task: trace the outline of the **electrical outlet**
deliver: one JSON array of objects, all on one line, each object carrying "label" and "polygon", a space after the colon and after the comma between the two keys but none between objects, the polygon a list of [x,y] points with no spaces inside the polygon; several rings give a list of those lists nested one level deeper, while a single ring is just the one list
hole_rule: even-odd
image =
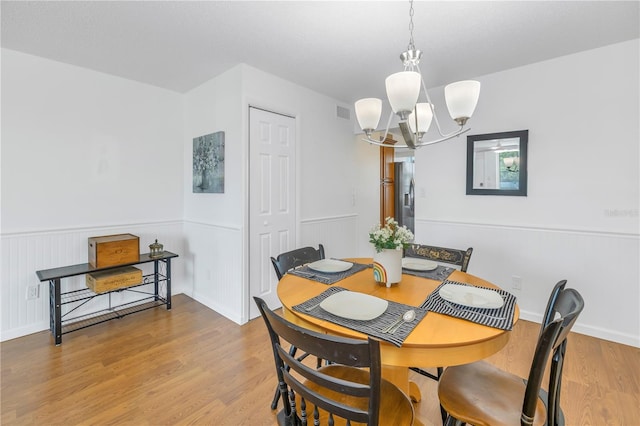
[{"label": "electrical outlet", "polygon": [[512,276],[512,288],[516,290],[522,290],[522,278],[519,276],[514,276],[516,275]]},{"label": "electrical outlet", "polygon": [[38,284],[36,285],[31,285],[27,286],[26,295],[26,299],[29,300],[33,300],[39,298],[39,293],[40,285]]}]

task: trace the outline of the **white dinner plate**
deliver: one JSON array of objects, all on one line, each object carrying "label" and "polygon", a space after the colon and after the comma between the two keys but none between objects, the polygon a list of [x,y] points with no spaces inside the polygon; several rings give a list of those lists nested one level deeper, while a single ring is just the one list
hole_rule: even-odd
[{"label": "white dinner plate", "polygon": [[438,265],[436,262],[430,260],[410,257],[406,257],[402,259],[402,267],[409,270],[416,271],[431,271],[437,269]]},{"label": "white dinner plate", "polygon": [[467,286],[452,284],[446,284],[439,289],[439,294],[443,299],[454,303],[471,307],[488,308],[499,308],[503,306],[504,302],[500,294],[493,290],[480,288],[472,286]]},{"label": "white dinner plate", "polygon": [[306,266],[315,271],[329,273],[334,273],[346,271],[350,269],[353,265],[353,263],[343,261],[334,259],[323,259],[307,264]]},{"label": "white dinner plate", "polygon": [[383,314],[388,306],[388,302],[383,299],[363,293],[348,291],[341,291],[328,297],[320,303],[320,307],[326,311],[335,315],[345,318],[357,320],[371,320]]}]

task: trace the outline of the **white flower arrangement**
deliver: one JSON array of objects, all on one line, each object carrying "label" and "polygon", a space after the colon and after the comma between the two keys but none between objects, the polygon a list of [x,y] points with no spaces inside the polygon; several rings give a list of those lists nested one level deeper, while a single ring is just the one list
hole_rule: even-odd
[{"label": "white flower arrangement", "polygon": [[384,249],[398,249],[405,248],[414,238],[413,233],[404,226],[400,227],[397,221],[391,217],[387,217],[385,220],[385,224],[382,228],[379,223],[369,232],[369,240],[374,246],[377,252],[381,252]]}]

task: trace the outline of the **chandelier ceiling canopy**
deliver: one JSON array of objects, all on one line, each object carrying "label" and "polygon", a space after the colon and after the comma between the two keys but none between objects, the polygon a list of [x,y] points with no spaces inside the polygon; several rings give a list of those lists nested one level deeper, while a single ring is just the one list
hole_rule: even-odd
[{"label": "chandelier ceiling canopy", "polygon": [[[410,0],[410,21],[409,25],[410,37],[408,49],[399,56],[404,66],[404,71],[398,72],[387,77],[385,83],[388,100],[392,110],[389,117],[384,135],[387,135],[394,113],[400,118],[399,126],[405,141],[407,145],[389,145],[372,138],[372,134],[378,126],[382,111],[382,100],[375,98],[364,98],[355,102],[355,110],[358,122],[367,137],[363,140],[372,144],[387,147],[415,149],[424,146],[448,140],[470,130],[465,125],[474,112],[479,97],[480,87],[480,82],[471,80],[454,82],[448,85],[444,89],[447,108],[452,119],[458,124],[459,128],[451,133],[445,134],[442,130],[419,67],[422,52],[415,48],[413,36],[413,0]],[[432,121],[434,121],[440,138],[429,141],[422,141],[423,137],[430,127]],[[426,102],[420,102],[421,88]]]}]

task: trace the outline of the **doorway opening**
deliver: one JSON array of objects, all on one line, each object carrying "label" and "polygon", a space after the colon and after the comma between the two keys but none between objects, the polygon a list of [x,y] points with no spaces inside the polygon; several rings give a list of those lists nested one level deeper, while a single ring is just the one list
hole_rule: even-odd
[{"label": "doorway opening", "polygon": [[[415,234],[415,182],[414,178],[415,166],[415,152],[410,149],[400,149],[380,147],[380,221],[382,225],[387,217],[393,217],[400,226],[404,226]],[[395,133],[388,133],[384,140],[386,144],[393,145],[399,139],[399,130]]]}]

